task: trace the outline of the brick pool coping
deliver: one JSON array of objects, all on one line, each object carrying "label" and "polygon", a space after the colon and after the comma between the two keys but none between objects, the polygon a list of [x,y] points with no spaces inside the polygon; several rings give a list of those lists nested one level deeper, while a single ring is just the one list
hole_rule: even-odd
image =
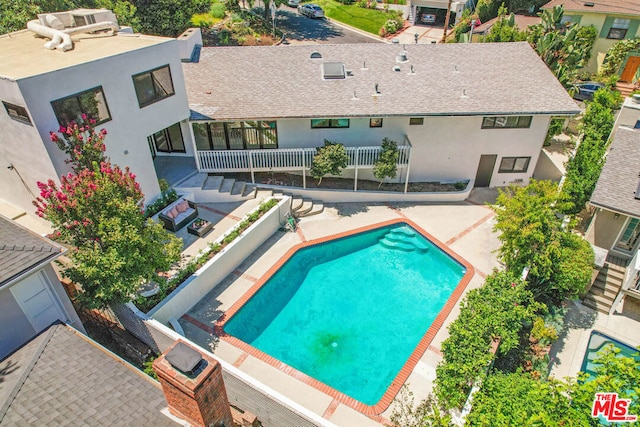
[{"label": "brick pool coping", "polygon": [[[215,333],[222,339],[243,351],[293,377],[317,389],[344,404],[368,416],[379,415],[388,408],[444,323],[475,273],[473,266],[443,243],[406,217],[393,219],[381,222],[297,244],[291,248],[238,300],[215,322]],[[379,401],[374,405],[367,405],[341,392],[294,368],[242,341],[224,332],[223,328],[227,321],[235,315],[246,302],[299,250],[303,248],[398,223],[408,224],[440,249],[465,267],[466,271],[464,275],[429,328]]]}]

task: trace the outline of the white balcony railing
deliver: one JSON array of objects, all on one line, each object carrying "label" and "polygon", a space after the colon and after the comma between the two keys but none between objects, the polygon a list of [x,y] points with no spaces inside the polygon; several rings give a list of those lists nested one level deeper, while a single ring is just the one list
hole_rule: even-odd
[{"label": "white balcony railing", "polygon": [[[202,172],[213,173],[236,172],[251,172],[252,180],[255,182],[253,174],[257,172],[282,171],[300,171],[304,176],[311,166],[316,150],[315,148],[291,148],[289,149],[235,150],[197,150],[198,169]],[[379,157],[381,150],[381,146],[363,146],[361,147],[345,147],[349,158],[347,169],[355,169],[356,182],[359,169],[371,169]],[[398,147],[399,155],[398,168],[407,168],[406,176],[408,181],[408,170],[410,161],[411,147],[409,140],[405,137],[405,145]]]}]

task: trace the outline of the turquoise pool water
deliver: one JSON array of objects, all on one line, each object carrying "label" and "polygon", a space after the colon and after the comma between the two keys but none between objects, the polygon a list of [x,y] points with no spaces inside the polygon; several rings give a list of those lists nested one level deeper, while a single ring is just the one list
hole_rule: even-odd
[{"label": "turquoise pool water", "polygon": [[598,352],[605,348],[607,345],[612,344],[620,349],[619,357],[634,357],[640,361],[640,356],[634,356],[639,352],[636,349],[611,337],[597,331],[592,331],[583,360],[581,371],[589,374],[591,376],[585,381],[590,381],[596,377],[595,369],[598,365],[593,362],[596,357]]},{"label": "turquoise pool water", "polygon": [[367,405],[374,405],[379,401],[426,332],[464,275],[464,267],[406,224],[396,224],[300,249],[286,262],[224,326],[225,332],[300,371]]}]

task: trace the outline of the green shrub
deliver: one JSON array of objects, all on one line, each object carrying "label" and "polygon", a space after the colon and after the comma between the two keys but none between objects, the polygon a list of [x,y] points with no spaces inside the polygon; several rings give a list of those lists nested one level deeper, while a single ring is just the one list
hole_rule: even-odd
[{"label": "green shrub", "polygon": [[524,323],[532,321],[536,313],[545,306],[534,301],[532,293],[526,289],[526,284],[512,273],[505,271],[494,271],[487,279],[482,287],[469,292],[462,302],[460,314],[449,326],[449,336],[442,344],[443,359],[436,369],[436,385],[435,392],[440,402],[448,408],[461,408],[465,401],[469,391],[474,382],[482,377],[494,358],[490,351],[493,340],[499,339],[501,343],[496,354],[505,354],[519,344],[519,335]]},{"label": "green shrub", "polygon": [[224,4],[220,3],[213,3],[211,6],[209,13],[215,18],[221,19],[225,17],[225,9],[226,11]]}]

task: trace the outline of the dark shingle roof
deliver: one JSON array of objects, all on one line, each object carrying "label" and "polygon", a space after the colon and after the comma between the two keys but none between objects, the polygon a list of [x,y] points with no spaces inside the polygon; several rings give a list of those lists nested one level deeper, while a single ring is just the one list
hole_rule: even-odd
[{"label": "dark shingle roof", "polygon": [[1,287],[27,271],[40,265],[49,262],[65,251],[64,248],[43,237],[38,235],[10,220],[0,215],[0,287]]},{"label": "dark shingle roof", "polygon": [[591,204],[632,216],[640,217],[640,200],[634,198],[640,179],[640,134],[638,130],[620,127],[617,131],[612,142],[603,168],[591,198]]},{"label": "dark shingle roof", "polygon": [[640,1],[636,0],[553,0],[543,6],[543,9],[549,9],[557,6],[564,5],[565,11],[572,12],[581,12],[604,13],[628,15],[640,15]]},{"label": "dark shingle roof", "polygon": [[48,426],[71,425],[146,426],[160,426],[177,425],[159,411],[168,406],[159,385],[148,377],[70,327],[62,324],[54,324],[0,363],[0,425],[29,425]]},{"label": "dark shingle roof", "polygon": [[[189,102],[193,117],[197,114],[220,120],[301,117],[405,116],[507,114],[575,114],[580,110],[527,42],[515,43],[457,44],[410,44],[405,46],[396,44],[307,45],[256,47],[214,47],[202,49],[200,63],[183,63]],[[322,80],[322,62],[342,62],[353,75],[344,79]],[[396,56],[405,48],[407,52],[408,62],[396,63]],[[322,59],[309,59],[314,50],[322,54]],[[381,96],[373,96],[377,83]],[[401,71],[393,71],[398,65]],[[412,66],[415,74],[409,74]]]}]

